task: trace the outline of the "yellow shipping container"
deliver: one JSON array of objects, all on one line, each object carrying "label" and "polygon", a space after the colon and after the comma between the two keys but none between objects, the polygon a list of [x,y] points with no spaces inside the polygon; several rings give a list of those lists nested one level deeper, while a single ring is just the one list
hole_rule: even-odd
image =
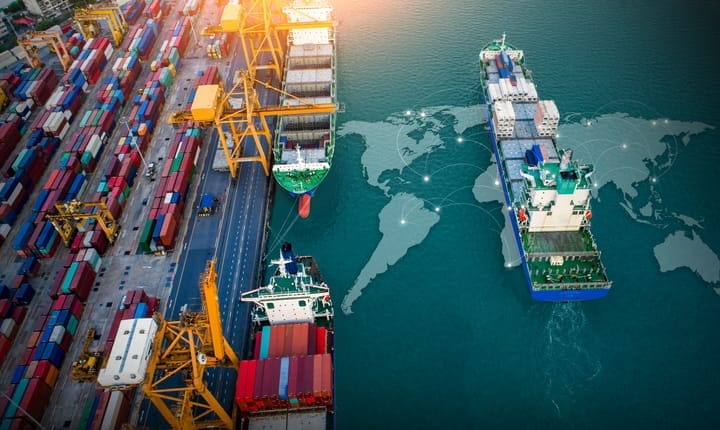
[{"label": "yellow shipping container", "polygon": [[2,110],[9,104],[9,100],[4,90],[5,89],[0,88],[0,110]]},{"label": "yellow shipping container", "polygon": [[170,73],[173,78],[176,76],[176,69],[175,67],[171,62],[167,67]]},{"label": "yellow shipping container", "polygon": [[212,121],[215,117],[215,110],[219,99],[220,89],[218,85],[200,85],[197,89],[191,108],[191,112],[194,120],[201,121]]},{"label": "yellow shipping container", "polygon": [[220,23],[223,31],[228,32],[233,31],[235,32],[240,30],[241,5],[237,4],[229,4],[224,7],[221,18]]}]

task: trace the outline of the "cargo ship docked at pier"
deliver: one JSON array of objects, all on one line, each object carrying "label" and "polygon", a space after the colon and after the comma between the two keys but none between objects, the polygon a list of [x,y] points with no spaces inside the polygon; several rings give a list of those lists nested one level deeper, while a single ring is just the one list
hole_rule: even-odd
[{"label": "cargo ship docked at pier", "polygon": [[509,218],[520,254],[522,266],[532,298],[541,301],[577,301],[601,298],[607,294],[611,286],[590,228],[592,214],[590,206],[593,166],[572,159],[572,150],[558,148],[556,142],[559,112],[553,100],[540,100],[530,72],[526,67],[523,52],[506,43],[504,36],[488,44],[480,52],[481,76],[484,101],[487,106],[488,124]]},{"label": "cargo ship docked at pier", "polygon": [[[335,79],[335,50],[334,29],[331,24],[332,8],[326,0],[293,1],[290,6],[283,9],[290,22],[323,22],[329,25],[325,27],[309,28],[289,30],[288,45],[283,83],[283,96],[280,103],[284,106],[294,106],[302,104],[324,104],[335,103],[336,96]],[[302,217],[308,217],[310,209],[310,200],[315,190],[328,174],[331,168],[335,145],[335,112],[286,116],[279,118],[273,148],[274,165],[272,171],[277,182],[293,196],[299,196],[298,211]]]},{"label": "cargo ship docked at pier", "polygon": [[330,429],[334,428],[333,308],[329,288],[324,282],[314,258],[310,256],[295,256],[290,243],[282,245],[280,259],[271,261],[275,267],[274,272],[266,286],[242,294],[241,301],[254,303],[251,312],[254,334],[252,338],[253,350],[252,359],[242,360],[238,370],[235,399],[242,416],[242,428],[299,428]]}]

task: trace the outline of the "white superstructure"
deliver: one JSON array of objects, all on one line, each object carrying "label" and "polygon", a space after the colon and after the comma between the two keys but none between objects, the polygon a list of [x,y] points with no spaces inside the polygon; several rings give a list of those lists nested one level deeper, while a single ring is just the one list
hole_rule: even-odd
[{"label": "white superstructure", "polygon": [[120,323],[114,343],[105,367],[98,372],[98,384],[104,387],[136,385],[144,380],[147,367],[153,344],[158,328],[156,321],[152,318],[140,318],[138,319],[124,320]]}]

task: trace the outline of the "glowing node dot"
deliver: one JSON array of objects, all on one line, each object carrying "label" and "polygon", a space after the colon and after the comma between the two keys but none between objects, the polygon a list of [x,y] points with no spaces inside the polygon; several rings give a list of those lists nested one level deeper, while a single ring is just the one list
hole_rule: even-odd
[{"label": "glowing node dot", "polygon": [[409,114],[410,116],[412,112],[409,110],[408,109],[405,113],[405,115],[409,116]]},{"label": "glowing node dot", "polygon": [[462,143],[463,142],[463,138],[462,137],[458,137],[457,140],[458,143]]},{"label": "glowing node dot", "polygon": [[592,185],[596,188],[599,186],[597,185],[599,184],[595,183]]},{"label": "glowing node dot", "polygon": [[405,219],[401,219],[400,223],[404,225],[405,223],[406,225],[406,220]]},{"label": "glowing node dot", "polygon": [[591,121],[587,121],[587,126],[590,126],[591,125]]},{"label": "glowing node dot", "polygon": [[439,212],[440,211],[440,207],[435,207],[435,212]]},{"label": "glowing node dot", "polygon": [[511,262],[510,264],[509,262],[505,264],[506,269],[507,268],[511,268],[512,267]]},{"label": "glowing node dot", "polygon": [[652,125],[655,126],[657,123],[657,121],[652,121]]},{"label": "glowing node dot", "polygon": [[561,137],[560,136],[559,132],[558,135],[557,133],[555,137],[557,138]]},{"label": "glowing node dot", "polygon": [[651,181],[654,183],[657,182],[657,178],[653,177],[652,179],[651,177]]},{"label": "glowing node dot", "polygon": [[430,177],[428,176],[424,176],[423,178],[424,182],[429,182]]},{"label": "glowing node dot", "polygon": [[513,209],[511,208],[513,207],[509,206],[507,207],[508,211],[511,211]]},{"label": "glowing node dot", "polygon": [[426,115],[426,113],[425,112],[421,112],[420,116],[424,118]]},{"label": "glowing node dot", "polygon": [[494,183],[494,185],[498,186],[500,184],[498,180],[495,180]]},{"label": "glowing node dot", "polygon": [[664,119],[664,123],[667,124],[668,123],[668,119]]},{"label": "glowing node dot", "polygon": [[622,146],[623,149],[627,149],[628,145],[624,143]]}]

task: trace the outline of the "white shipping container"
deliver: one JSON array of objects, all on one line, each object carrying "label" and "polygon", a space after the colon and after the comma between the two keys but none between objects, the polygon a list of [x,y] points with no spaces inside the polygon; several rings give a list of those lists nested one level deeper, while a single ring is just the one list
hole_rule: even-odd
[{"label": "white shipping container", "polygon": [[18,182],[6,202],[11,206],[15,207],[16,200],[17,200],[23,191],[23,187],[21,183]]},{"label": "white shipping container", "polygon": [[70,124],[67,122],[65,122],[57,136],[62,140],[63,139],[64,139],[70,128]]},{"label": "white shipping container", "polygon": [[124,63],[124,58],[118,58],[113,65],[112,69],[113,71],[114,72],[118,72],[120,69],[121,71],[122,66]]},{"label": "white shipping container", "polygon": [[122,391],[114,390],[111,394],[104,413],[101,425],[101,430],[114,430],[117,428],[118,420],[123,404],[124,400]]},{"label": "white shipping container", "polygon": [[65,326],[58,325],[53,328],[51,335],[49,339],[49,342],[58,344],[59,345],[61,343],[66,330]]},{"label": "white shipping container", "polygon": [[62,96],[64,92],[62,87],[57,87],[50,96],[47,101],[45,105],[45,109],[50,109],[56,106],[57,106],[61,96]]},{"label": "white shipping container", "polygon": [[172,201],[172,197],[173,193],[171,192],[169,192],[165,194],[164,200],[164,204],[171,204]]},{"label": "white shipping container", "polygon": [[160,53],[165,52],[166,48],[167,49],[169,42],[167,39],[165,40],[164,40],[161,46]]},{"label": "white shipping container", "polygon": [[16,323],[12,318],[8,318],[3,320],[2,324],[0,326],[0,333],[1,333],[6,336],[5,337],[9,339],[13,337],[13,331],[16,327]]},{"label": "white shipping container", "polygon": [[93,231],[86,231],[83,237],[83,247],[86,248],[91,248],[92,246],[91,242],[92,242]]},{"label": "white shipping container", "polygon": [[112,45],[108,44],[109,45],[105,48],[104,53],[106,60],[109,60],[111,57],[114,51]]},{"label": "white shipping container", "polygon": [[0,236],[7,238],[8,235],[11,229],[11,226],[8,224],[0,224]]}]

